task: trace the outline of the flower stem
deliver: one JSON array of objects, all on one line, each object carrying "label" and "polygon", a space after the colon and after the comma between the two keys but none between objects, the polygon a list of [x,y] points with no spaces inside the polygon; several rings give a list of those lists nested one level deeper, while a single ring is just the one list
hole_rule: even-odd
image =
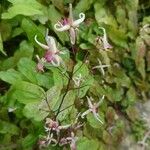
[{"label": "flower stem", "polygon": [[66,96],[69,91],[70,84],[74,74],[74,68],[76,64],[76,53],[77,55],[76,45],[71,45],[71,49],[73,53],[73,63],[74,61],[72,68],[71,73],[70,73],[67,85],[66,89],[61,101],[59,106],[58,109],[57,114],[56,112],[55,118],[57,118],[57,117],[61,111],[61,108],[63,103]]},{"label": "flower stem", "polygon": [[74,72],[75,63],[72,68],[72,70],[70,74],[67,86],[66,90],[63,96],[60,104],[58,108],[58,110],[55,117],[57,117],[59,115],[60,111],[61,108],[65,98],[69,90],[69,88],[73,75],[73,70]]}]

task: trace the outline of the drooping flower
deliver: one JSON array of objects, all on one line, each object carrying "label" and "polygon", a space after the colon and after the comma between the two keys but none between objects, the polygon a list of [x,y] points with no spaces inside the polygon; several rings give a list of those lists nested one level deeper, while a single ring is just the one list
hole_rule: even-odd
[{"label": "drooping flower", "polygon": [[36,55],[37,61],[38,59],[37,67],[36,67],[38,72],[44,72],[44,63],[46,62],[45,58],[41,58],[41,60],[38,55]]},{"label": "drooping flower", "polygon": [[91,112],[92,113],[93,113],[95,119],[99,121],[99,122],[103,124],[103,122],[100,118],[99,114],[98,113],[98,108],[102,102],[104,98],[104,94],[103,96],[98,103],[94,103],[92,104],[93,99],[94,98],[90,97],[87,96],[88,103],[89,109],[84,112],[81,116],[81,118],[83,118],[88,114]]},{"label": "drooping flower", "polygon": [[73,132],[71,132],[71,137],[67,137],[67,139],[70,143],[70,146],[71,150],[77,150],[76,146],[76,142],[78,138],[76,137],[75,136]]},{"label": "drooping flower", "polygon": [[70,4],[69,7],[69,17],[68,19],[64,19],[62,23],[60,22],[59,22],[54,25],[54,27],[56,31],[60,31],[60,32],[69,30],[70,36],[70,40],[73,45],[75,44],[76,38],[76,29],[78,28],[79,24],[83,22],[85,19],[85,15],[84,13],[80,13],[79,15],[79,19],[75,20],[73,19],[72,4]]},{"label": "drooping flower", "polygon": [[47,44],[47,45],[42,43],[37,40],[37,36],[36,34],[35,39],[36,43],[44,49],[46,50],[44,58],[45,58],[46,62],[48,62],[52,63],[52,65],[56,67],[60,66],[60,65],[62,62],[62,60],[60,56],[59,55],[59,54],[63,54],[65,53],[61,52],[57,49],[55,41],[53,37],[52,36],[48,36],[48,31],[47,31],[45,39]]},{"label": "drooping flower", "polygon": [[53,144],[51,145],[56,146],[58,142],[57,140],[53,138],[53,133],[50,133],[50,130],[47,137],[46,136],[47,146],[50,145],[53,141]]},{"label": "drooping flower", "polygon": [[69,128],[71,125],[71,124],[66,125],[62,126],[58,124],[60,123],[57,121],[55,121],[49,118],[46,118],[46,124],[45,122],[46,126],[45,127],[46,131],[56,131],[57,135],[59,135],[60,131],[61,130]]},{"label": "drooping flower", "polygon": [[92,69],[100,69],[101,72],[103,76],[105,75],[105,71],[104,68],[106,68],[110,66],[111,65],[103,65],[99,58],[97,59],[99,64],[99,65],[93,67]]},{"label": "drooping flower", "polygon": [[104,50],[108,50],[114,48],[109,44],[108,40],[105,28],[102,27],[98,27],[103,31],[103,37],[100,37],[99,42],[101,43],[102,40],[103,48]]},{"label": "drooping flower", "polygon": [[73,150],[77,150],[76,146],[76,142],[78,138],[76,137],[75,136],[74,132],[71,132],[71,136],[70,137],[62,138],[60,141],[59,145],[62,146],[68,144],[70,144],[70,149]]}]

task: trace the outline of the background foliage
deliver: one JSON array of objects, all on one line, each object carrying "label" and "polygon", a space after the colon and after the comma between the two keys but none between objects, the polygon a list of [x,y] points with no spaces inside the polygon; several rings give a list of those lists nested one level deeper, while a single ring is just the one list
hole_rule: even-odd
[{"label": "background foliage", "polygon": [[[0,149],[3,150],[21,149],[25,150],[38,149],[38,141],[41,135],[45,135],[44,128],[44,120],[48,113],[42,110],[48,107],[43,99],[47,98],[53,110],[55,110],[60,102],[63,88],[66,84],[67,80],[60,72],[57,68],[50,67],[44,74],[36,72],[36,60],[35,55],[38,54],[42,57],[43,51],[34,41],[34,36],[38,35],[39,40],[44,42],[45,31],[48,27],[51,35],[57,39],[59,48],[64,49],[69,52],[63,56],[68,68],[71,67],[69,51],[70,51],[69,38],[66,33],[59,33],[53,29],[54,24],[62,18],[68,16],[68,4],[73,2],[74,14],[77,18],[80,12],[86,13],[85,23],[81,24],[78,41],[79,51],[77,57],[78,62],[74,68],[78,68],[84,60],[86,54],[88,62],[84,64],[76,73],[76,75],[82,73],[86,86],[82,88],[77,99],[75,91],[71,91],[67,94],[63,108],[65,108],[73,103],[76,104],[63,112],[62,116],[59,117],[60,121],[69,122],[74,118],[76,112],[85,110],[85,96],[88,92],[96,98],[106,95],[106,98],[101,107],[100,113],[105,123],[101,125],[94,120],[89,114],[87,117],[87,122],[78,134],[79,138],[77,142],[77,146],[78,150],[107,150],[123,149],[132,145],[133,149],[138,146],[136,142],[141,140],[148,129],[147,123],[142,116],[143,108],[148,107],[150,95],[150,49],[150,28],[143,30],[143,26],[150,23],[150,3],[145,0],[137,1],[139,0],[71,0],[0,0],[0,11],[1,15],[0,24],[0,89],[1,93],[0,98]],[[107,32],[113,48],[111,52],[103,51],[99,52],[94,44],[97,36],[102,35],[102,33],[97,26],[104,26]],[[104,64],[111,64],[103,77],[100,72],[91,68],[97,64],[96,56],[100,58]],[[125,141],[134,141],[129,144]],[[59,147],[49,148],[52,149],[59,149]],[[146,102],[147,106],[142,104]],[[16,109],[12,111],[8,110]]]}]

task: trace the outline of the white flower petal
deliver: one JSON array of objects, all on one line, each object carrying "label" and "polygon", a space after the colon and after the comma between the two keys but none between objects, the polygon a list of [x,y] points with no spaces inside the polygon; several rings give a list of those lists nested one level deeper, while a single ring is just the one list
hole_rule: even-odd
[{"label": "white flower petal", "polygon": [[103,122],[100,118],[99,114],[93,111],[93,114],[96,120],[98,120],[102,125],[103,123]]},{"label": "white flower petal", "polygon": [[102,96],[102,97],[96,105],[96,108],[100,106],[100,105],[103,101],[105,97],[105,95]]},{"label": "white flower petal", "polygon": [[34,38],[36,42],[36,43],[44,49],[48,50],[49,48],[47,45],[43,44],[37,40],[37,36],[36,34]]},{"label": "white flower petal", "polygon": [[69,21],[71,25],[73,21],[73,19],[72,6],[72,5],[70,2],[69,7]]},{"label": "white flower petal", "polygon": [[60,126],[58,127],[61,131],[61,129],[66,129],[70,127],[72,125],[70,124],[66,125]]},{"label": "white flower petal", "polygon": [[90,99],[87,95],[86,97],[88,101],[89,108],[92,108],[93,106],[92,102],[91,101],[91,96]]},{"label": "white flower petal", "polygon": [[74,45],[76,40],[76,33],[75,29],[71,27],[69,31],[70,33],[70,40],[72,45]]},{"label": "white flower petal", "polygon": [[55,53],[58,51],[56,45],[56,43],[53,37],[51,36],[46,36],[46,41],[49,48],[49,50],[53,51]]},{"label": "white flower petal", "polygon": [[79,15],[79,19],[74,21],[72,24],[72,25],[74,28],[79,27],[77,26],[85,20],[85,14],[84,13],[80,13]]},{"label": "white flower petal", "polygon": [[62,61],[61,57],[60,57],[57,55],[55,55],[54,58],[55,59],[51,61],[52,65],[56,67],[60,66],[61,61]]},{"label": "white flower petal", "polygon": [[54,25],[55,30],[60,32],[65,31],[70,29],[70,25],[68,24],[63,26],[58,23]]},{"label": "white flower petal", "polygon": [[85,111],[81,116],[81,118],[84,118],[87,114],[91,112],[91,110],[89,109]]}]

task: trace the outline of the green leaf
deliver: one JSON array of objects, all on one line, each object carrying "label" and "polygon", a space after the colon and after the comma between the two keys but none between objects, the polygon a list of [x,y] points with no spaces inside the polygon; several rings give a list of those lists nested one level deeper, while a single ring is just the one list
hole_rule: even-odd
[{"label": "green leaf", "polygon": [[117,102],[122,100],[122,96],[124,92],[123,89],[118,88],[120,89],[115,89],[108,86],[106,86],[105,89],[105,94],[110,101],[115,102],[116,101]]},{"label": "green leaf", "polygon": [[35,145],[35,143],[37,139],[37,137],[33,136],[35,135],[29,134],[22,140],[22,147],[25,148],[31,148],[34,143]]},{"label": "green leaf", "polygon": [[128,47],[127,41],[127,37],[124,31],[122,30],[118,30],[118,29],[113,27],[109,27],[108,30],[108,34],[110,38],[112,41],[113,42],[117,45],[119,46],[127,49]]},{"label": "green leaf", "polygon": [[[65,119],[67,115],[69,115],[71,112],[73,106],[70,105],[74,105],[75,97],[75,93],[73,91],[69,91],[65,97],[63,101],[63,103],[61,109],[62,110],[64,110],[58,115],[58,119],[61,121]],[[63,95],[62,95],[59,100],[59,101],[56,106],[58,107],[54,107],[57,109],[60,104],[62,100]]]},{"label": "green leaf", "polygon": [[[87,115],[87,120],[91,127],[98,129],[99,129],[103,126],[102,125],[99,121],[95,119],[92,113],[91,113]],[[102,116],[100,119],[103,121],[103,120]],[[101,116],[101,115],[100,114],[100,116]]]},{"label": "green leaf", "polygon": [[53,5],[58,9],[59,9],[59,11],[63,13],[65,8],[64,7],[64,2],[65,4],[64,0],[51,0]]},{"label": "green leaf", "polygon": [[119,23],[124,27],[122,28],[126,28],[126,24],[127,20],[126,17],[126,13],[125,9],[123,9],[121,5],[117,5],[116,8],[116,15],[118,23]]},{"label": "green leaf", "polygon": [[129,71],[131,71],[135,70],[135,67],[136,69],[135,63],[133,59],[129,57],[124,57],[122,61],[123,65],[123,67]]},{"label": "green leaf", "polygon": [[16,67],[17,64],[19,60],[23,57],[33,58],[32,57],[34,49],[32,45],[33,44],[31,44],[26,41],[22,41],[20,44],[20,46],[18,50],[17,49],[13,57],[10,57],[2,62],[1,66],[0,66],[2,70],[10,69],[11,68]]},{"label": "green leaf", "polygon": [[90,9],[91,6],[95,0],[81,0],[83,1],[79,1],[76,6],[74,10],[74,13],[78,15],[79,13],[87,11],[89,9]]},{"label": "green leaf", "polygon": [[109,133],[105,130],[103,132],[103,138],[104,142],[108,145],[112,145],[114,141],[113,140],[111,134]]},{"label": "green leaf", "polygon": [[136,52],[135,61],[137,69],[140,73],[142,76],[144,80],[146,75],[145,72],[145,59],[144,59],[146,52],[146,46],[143,40],[139,37],[139,38],[136,39]]},{"label": "green leaf", "polygon": [[114,27],[118,26],[117,25],[117,24],[114,18],[109,11],[110,10],[106,10],[108,9],[104,8],[103,3],[102,4],[98,2],[94,4],[95,14],[95,18],[98,24],[105,24],[110,25]]},{"label": "green leaf", "polygon": [[15,0],[8,0],[13,4],[8,10],[8,12],[3,13],[2,16],[3,19],[10,19],[16,16],[17,15],[32,16],[37,15],[41,15],[42,13],[41,8],[43,7],[39,4],[41,3],[39,3],[34,0],[27,1],[23,0],[19,1]]},{"label": "green leaf", "polygon": [[18,36],[23,33],[23,32],[22,28],[18,27],[19,28],[15,28],[12,32],[12,37],[14,37]]},{"label": "green leaf", "polygon": [[77,150],[98,150],[99,148],[99,142],[97,140],[89,139],[85,137],[81,138],[77,143]]},{"label": "green leaf", "polygon": [[2,42],[1,32],[0,35],[0,52],[1,52],[5,55],[7,55],[3,48],[3,40]]},{"label": "green leaf", "polygon": [[38,85],[44,87],[48,89],[51,88],[54,84],[53,77],[52,79],[52,74],[51,73],[47,74],[43,74],[37,73],[36,75],[37,83]]},{"label": "green leaf", "polygon": [[15,84],[16,82],[16,81],[20,80],[21,82],[22,78],[19,72],[18,72],[13,69],[10,69],[6,71],[1,71],[0,74],[0,79],[10,84]]},{"label": "green leaf", "polygon": [[[60,95],[61,93],[62,87],[58,85],[54,85],[56,86],[51,87],[46,93],[47,100],[49,104],[51,109],[54,111],[55,107],[56,107],[57,103],[60,99]],[[45,107],[44,107],[45,105],[42,107],[40,108],[47,108]],[[45,103],[46,104],[44,101],[43,105]]]},{"label": "green leaf", "polygon": [[132,105],[135,104],[135,103],[137,99],[137,95],[135,90],[134,87],[130,87],[130,88],[127,92],[127,99],[128,105]]},{"label": "green leaf", "polygon": [[30,103],[26,105],[23,110],[23,113],[26,117],[31,119],[31,118],[35,120],[36,121],[43,121],[41,120],[45,119],[46,116],[48,116],[49,112],[46,111],[45,108],[42,110],[40,110],[40,103]]},{"label": "green leaf", "polygon": [[12,24],[7,22],[7,21],[2,20],[0,23],[0,32],[2,40],[5,41],[9,39],[12,31]]},{"label": "green leaf", "polygon": [[63,87],[64,81],[66,84],[66,79],[67,78],[63,79],[63,76],[57,68],[50,68],[51,72],[52,70],[53,76],[54,85]]},{"label": "green leaf", "polygon": [[14,135],[18,135],[19,133],[19,128],[15,125],[11,123],[4,121],[0,120],[0,133],[3,134],[7,134],[8,133]]},{"label": "green leaf", "polygon": [[55,106],[58,101],[60,97],[61,89],[59,86],[55,86],[51,88],[45,93],[45,95],[46,97],[41,100],[41,101],[33,103],[30,103],[25,106],[23,111],[24,115],[28,118],[32,118],[37,121],[40,121],[44,119],[49,115],[51,109],[52,110],[54,111]]},{"label": "green leaf", "polygon": [[89,75],[89,71],[88,68],[85,63],[83,63],[80,61],[75,65],[74,70],[74,77],[80,74],[84,77],[87,77],[85,76]]},{"label": "green leaf", "polygon": [[[86,93],[90,87],[93,83],[94,79],[93,78],[89,73],[89,70],[87,66],[85,65],[87,64],[85,64],[80,61],[75,65],[74,69],[74,73],[73,78],[75,78],[81,75],[82,80],[80,86],[82,88],[80,88],[76,90],[77,94],[77,96],[81,98],[85,96],[86,94]],[[74,86],[76,87],[75,84]]]},{"label": "green leaf", "polygon": [[131,80],[130,79],[126,74],[124,70],[120,68],[115,67],[111,70],[113,70],[113,74],[115,75],[115,78],[113,79],[117,86],[117,88],[124,87],[125,87],[129,88],[131,84]]},{"label": "green leaf", "polygon": [[129,106],[126,110],[126,112],[128,116],[132,121],[136,121],[140,116],[139,117],[139,112],[136,107],[133,106]]},{"label": "green leaf", "polygon": [[19,46],[19,50],[16,51],[14,55],[14,60],[17,64],[19,60],[23,57],[27,57],[31,59],[33,55],[34,49],[32,44],[26,41],[22,41]]},{"label": "green leaf", "polygon": [[146,59],[147,57],[146,61],[147,59],[147,71],[150,71],[150,51],[148,51],[147,54]]},{"label": "green leaf", "polygon": [[21,58],[18,64],[18,69],[27,79],[33,83],[37,83],[36,74],[37,74],[36,71],[36,66],[35,62],[34,62],[31,60],[27,58]]},{"label": "green leaf", "polygon": [[32,43],[33,44],[36,46],[38,46],[34,39],[34,38],[36,34],[38,36],[38,40],[44,43],[44,36],[41,30],[40,29],[32,20],[24,18],[22,21],[22,22],[21,26],[23,30],[24,30],[27,35],[28,38]]},{"label": "green leaf", "polygon": [[34,84],[28,82],[22,81],[18,82],[12,87],[15,89],[14,96],[13,94],[14,98],[15,98],[21,103],[28,104],[33,102],[37,102],[43,99],[45,91],[44,93],[44,90],[42,88]]}]

